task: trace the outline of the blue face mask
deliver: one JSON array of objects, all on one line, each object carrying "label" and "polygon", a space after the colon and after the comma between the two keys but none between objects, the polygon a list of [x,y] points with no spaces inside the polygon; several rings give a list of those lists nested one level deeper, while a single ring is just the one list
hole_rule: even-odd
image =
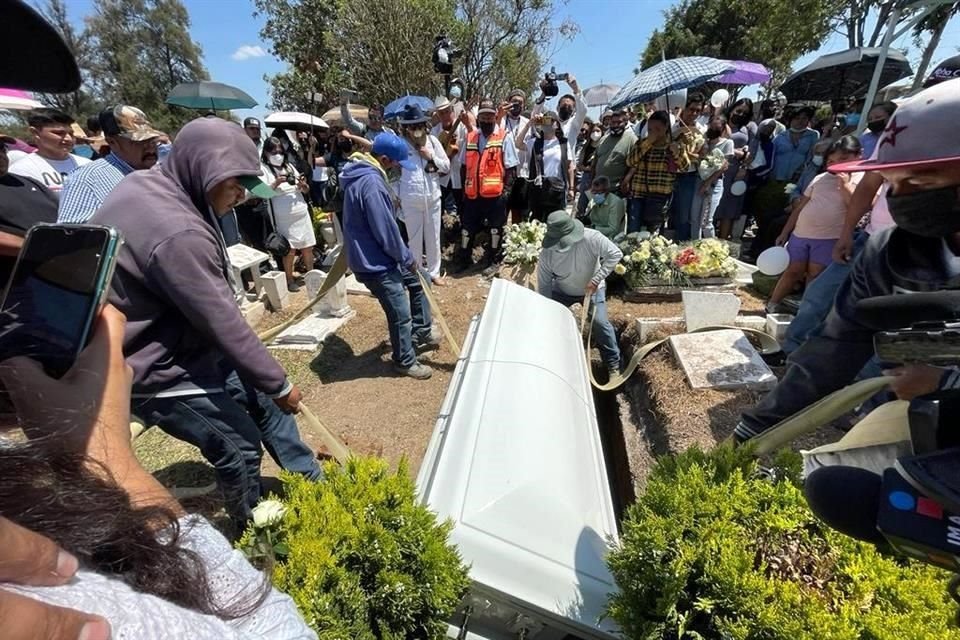
[{"label": "blue face mask", "polygon": [[846,126],[851,127],[855,127],[859,125],[860,119],[860,113],[848,113],[845,120]]},{"label": "blue face mask", "polygon": [[450,88],[449,97],[453,98],[458,99],[462,97],[462,89],[457,85],[455,85]]},{"label": "blue face mask", "polygon": [[593,200],[595,204],[599,205],[604,203],[606,197],[606,193],[598,193],[593,195]]}]

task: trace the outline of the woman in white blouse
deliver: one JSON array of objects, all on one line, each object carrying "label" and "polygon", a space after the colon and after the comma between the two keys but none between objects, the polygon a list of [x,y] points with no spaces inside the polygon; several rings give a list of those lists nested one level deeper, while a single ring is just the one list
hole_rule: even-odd
[{"label": "woman in white blouse", "polygon": [[101,314],[95,336],[71,370],[60,379],[50,378],[35,361],[19,358],[0,363],[0,375],[16,408],[19,425],[30,439],[27,443],[5,441],[0,447],[0,622],[5,640],[79,638],[86,640],[222,639],[237,640],[316,640],[316,634],[303,622],[291,598],[271,588],[268,581],[201,516],[188,516],[168,491],[138,464],[129,433],[131,373],[121,354],[125,317],[108,305]]},{"label": "woman in white blouse", "polygon": [[281,141],[271,136],[264,143],[261,157],[262,163],[262,180],[279,194],[268,201],[269,212],[276,232],[287,240],[291,249],[282,259],[283,267],[286,276],[288,288],[292,293],[300,289],[294,277],[294,264],[297,252],[301,256],[305,271],[313,270],[316,239],[309,207],[303,195],[309,192],[309,185],[305,176],[299,173],[293,165],[286,161]]},{"label": "woman in white blouse", "polygon": [[[528,199],[532,218],[544,222],[551,212],[566,208],[568,190],[573,183],[573,166],[569,157],[569,148],[556,112],[546,111],[541,114],[534,114],[518,135],[516,144],[519,151],[529,150],[529,176]],[[535,129],[528,134],[531,125]]]}]

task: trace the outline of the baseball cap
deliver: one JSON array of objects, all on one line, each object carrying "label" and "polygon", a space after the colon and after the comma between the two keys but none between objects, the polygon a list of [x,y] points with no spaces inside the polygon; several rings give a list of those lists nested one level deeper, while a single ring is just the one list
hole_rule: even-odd
[{"label": "baseball cap", "polygon": [[901,104],[891,118],[877,143],[874,155],[868,159],[833,165],[829,168],[829,172],[846,172],[867,171],[936,164],[960,160],[960,135],[956,126],[956,115],[960,110],[960,79],[953,79],[935,85],[916,94]]},{"label": "baseball cap", "polygon": [[137,142],[159,137],[165,135],[161,131],[154,129],[141,110],[128,105],[119,105],[105,110],[100,113],[98,119],[104,136],[119,136]]},{"label": "baseball cap", "polygon": [[262,181],[258,176],[252,175],[237,176],[237,181],[252,194],[257,197],[264,199],[269,199],[282,194],[273,189]]},{"label": "baseball cap", "polygon": [[399,163],[401,167],[410,170],[416,169],[416,164],[409,159],[409,148],[406,142],[398,136],[392,133],[384,132],[377,135],[373,142],[371,153],[375,156],[385,156],[395,162]]},{"label": "baseball cap", "polygon": [[262,128],[260,120],[254,117],[248,117],[243,120],[243,128],[251,127]]},{"label": "baseball cap", "polygon": [[476,115],[485,114],[495,114],[497,113],[496,109],[492,100],[484,99],[479,102],[479,107]]}]

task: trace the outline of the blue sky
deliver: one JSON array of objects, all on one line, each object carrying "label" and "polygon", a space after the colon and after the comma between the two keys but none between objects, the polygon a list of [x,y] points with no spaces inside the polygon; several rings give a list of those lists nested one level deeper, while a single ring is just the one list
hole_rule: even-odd
[{"label": "blue sky", "polygon": [[[558,3],[554,18],[557,24],[569,17],[580,24],[580,33],[570,42],[564,42],[547,62],[546,69],[555,64],[558,72],[568,71],[576,74],[582,89],[602,81],[622,84],[629,79],[651,32],[663,23],[662,12],[673,3],[669,0],[570,0],[565,4]],[[184,0],[190,14],[192,36],[202,46],[205,62],[212,79],[242,88],[261,103],[255,109],[236,112],[242,117],[249,115],[264,116],[269,98],[268,87],[262,77],[281,70],[285,67],[269,53],[269,45],[260,39],[259,33],[263,20],[253,16],[253,4],[248,0]],[[955,54],[960,38],[960,19],[954,19],[948,26],[933,62]],[[793,68],[799,68],[821,54],[846,49],[846,42],[842,36],[835,34],[826,40],[820,50],[797,61]],[[65,0],[72,19],[79,22],[92,10],[94,0]],[[920,51],[905,37],[893,44],[908,48],[911,61],[919,61]],[[431,62],[424,60],[424,67],[428,69]]]}]

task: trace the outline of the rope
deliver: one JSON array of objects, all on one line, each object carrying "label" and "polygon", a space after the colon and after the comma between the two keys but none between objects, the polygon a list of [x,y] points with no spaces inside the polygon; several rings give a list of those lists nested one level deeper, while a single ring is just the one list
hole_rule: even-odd
[{"label": "rope", "polygon": [[460,347],[457,342],[448,326],[438,303],[433,294],[428,282],[420,270],[418,269],[417,274],[434,317],[435,317],[455,356],[460,355]]}]

